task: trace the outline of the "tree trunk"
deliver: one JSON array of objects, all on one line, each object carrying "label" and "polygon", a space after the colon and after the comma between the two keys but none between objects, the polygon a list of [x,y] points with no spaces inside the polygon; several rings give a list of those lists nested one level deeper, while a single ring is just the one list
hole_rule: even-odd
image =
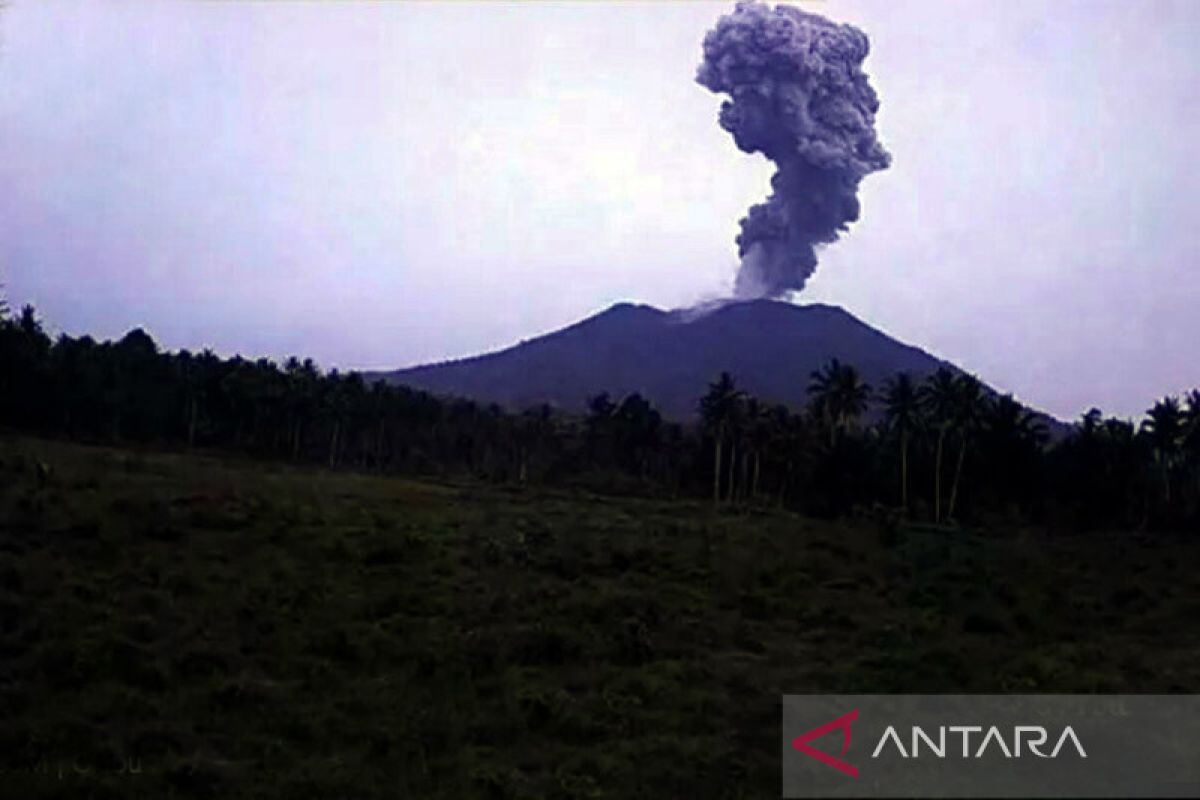
[{"label": "tree trunk", "polygon": [[957,495],[967,444],[966,438],[964,435],[961,445],[957,461],[953,483],[947,510],[947,519],[953,519]]},{"label": "tree trunk", "polygon": [[788,460],[784,477],[780,485],[778,500],[778,504],[781,509],[785,507],[786,503],[786,492],[791,483],[794,470],[794,461]]},{"label": "tree trunk", "polygon": [[335,468],[339,441],[341,424],[338,418],[335,422],[330,444],[329,459],[329,468]]},{"label": "tree trunk", "polygon": [[196,398],[192,397],[190,401],[188,428],[188,444],[189,448],[194,447],[195,439],[195,434],[197,422],[197,408],[198,404]]},{"label": "tree trunk", "polygon": [[375,465],[377,470],[382,473],[383,471],[383,446],[385,431],[385,420],[381,418],[379,423],[376,440],[375,451]]},{"label": "tree trunk", "polygon": [[742,463],[738,469],[739,486],[742,487],[742,494],[739,499],[745,500],[749,500],[750,496],[749,492],[750,486],[750,482],[747,475],[750,462],[750,451],[742,449]]},{"label": "tree trunk", "polygon": [[722,437],[718,434],[715,438],[715,456],[714,467],[713,490],[713,500],[715,505],[720,503],[720,485],[722,445]]},{"label": "tree trunk", "polygon": [[731,440],[728,473],[727,502],[732,503],[735,501],[735,468],[737,461],[737,455],[736,440]]},{"label": "tree trunk", "polygon": [[934,523],[940,523],[941,519],[941,480],[943,449],[944,439],[946,432],[945,426],[940,427],[937,440],[935,462],[935,489],[934,506],[935,510],[934,519]]},{"label": "tree trunk", "polygon": [[751,497],[754,498],[758,496],[758,488],[760,473],[760,456],[758,452],[754,452],[751,491]]},{"label": "tree trunk", "polygon": [[905,431],[901,436],[901,508],[903,512],[907,512],[908,506],[908,466],[907,462],[908,444],[908,435]]}]

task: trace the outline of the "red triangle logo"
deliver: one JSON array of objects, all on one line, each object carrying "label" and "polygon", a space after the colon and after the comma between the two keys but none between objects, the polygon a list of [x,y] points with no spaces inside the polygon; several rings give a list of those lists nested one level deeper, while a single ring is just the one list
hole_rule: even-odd
[{"label": "red triangle logo", "polygon": [[858,773],[857,768],[845,761],[830,755],[809,745],[808,743],[838,729],[842,729],[844,733],[841,756],[845,756],[851,742],[851,725],[858,717],[859,713],[857,709],[845,715],[811,730],[793,739],[791,745],[794,749],[842,772],[857,779]]}]

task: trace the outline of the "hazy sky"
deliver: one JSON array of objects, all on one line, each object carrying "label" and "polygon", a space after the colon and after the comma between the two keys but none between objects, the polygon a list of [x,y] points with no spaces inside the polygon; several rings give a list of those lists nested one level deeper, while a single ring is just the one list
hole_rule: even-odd
[{"label": "hazy sky", "polygon": [[[740,152],[715,122],[720,99],[693,82],[704,33],[732,3],[109,2],[14,0],[0,12],[0,275],[12,304],[34,302],[55,330],[111,337],[143,325],[165,346],[280,357],[295,353],[341,368],[393,367],[485,351],[567,324],[621,299],[674,308],[727,292],[735,272],[737,220],[767,192],[768,162]],[[867,67],[882,102],[877,128],[894,166],[864,180],[862,221],[829,250],[799,302],[834,302],[904,341],[916,344],[1055,414],[1072,417],[1090,406],[1135,415],[1161,394],[1200,385],[1200,5],[1192,1],[920,2],[828,0],[799,6],[863,28],[873,40]]]}]

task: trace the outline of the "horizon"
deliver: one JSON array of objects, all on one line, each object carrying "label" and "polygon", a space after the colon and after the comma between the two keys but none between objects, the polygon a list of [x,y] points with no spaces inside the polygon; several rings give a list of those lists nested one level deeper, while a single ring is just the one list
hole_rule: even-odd
[{"label": "horizon", "polygon": [[[839,305],[822,301],[796,302],[775,298],[742,298],[730,297],[707,301],[684,307],[665,308],[642,302],[619,300],[591,314],[546,331],[532,334],[484,352],[464,354],[400,367],[383,367],[343,368],[337,365],[322,364],[314,359],[314,365],[324,373],[335,370],[343,374],[357,373],[377,381],[389,374],[480,359],[508,351],[599,317],[619,307],[647,309],[665,316],[674,317],[696,312],[694,316],[679,320],[679,324],[690,324],[733,305],[776,304],[799,309],[810,308],[827,308],[845,313],[857,322],[905,346],[915,347],[930,356],[973,375],[971,371],[949,361],[937,353],[897,337]],[[1083,409],[1077,415],[1064,417],[1047,410],[1013,392],[993,386],[981,378],[985,384],[998,393],[1010,395],[1021,404],[1061,425],[1077,425],[1081,417],[1092,409]],[[236,351],[226,352],[211,350],[216,355],[223,358],[242,358],[252,362],[264,357],[278,366],[291,356],[280,358]],[[194,354],[200,352],[186,347],[164,348],[153,332],[140,326],[135,326],[122,333],[102,341],[116,341],[137,329],[150,336],[163,350],[176,353],[186,350]],[[1106,417],[1135,421],[1146,418],[1146,410],[1128,415],[1105,412]],[[309,357],[300,354],[291,354],[302,361]],[[1153,398],[1147,405],[1147,411],[1151,404],[1162,398]]]},{"label": "horizon", "polygon": [[[0,279],[11,307],[32,303],[53,330],[105,340],[142,326],[164,347],[259,358],[310,357],[327,369],[381,371],[483,354],[558,330],[622,301],[674,310],[729,293],[737,263],[733,238],[745,209],[765,196],[769,164],[739,151],[715,122],[721,100],[693,82],[704,35],[732,4],[445,5],[99,4],[17,2],[0,9]],[[1200,212],[1195,96],[1200,70],[1189,46],[1200,31],[1200,7],[1186,3],[1000,4],[967,8],[856,2],[793,4],[864,29],[872,44],[865,68],[881,99],[877,130],[895,163],[862,184],[862,219],[823,252],[814,278],[796,303],[836,305],[877,329],[960,367],[1056,418],[1072,420],[1091,408],[1138,419],[1154,400],[1200,382],[1190,350],[1200,331],[1200,238],[1186,222]]]}]

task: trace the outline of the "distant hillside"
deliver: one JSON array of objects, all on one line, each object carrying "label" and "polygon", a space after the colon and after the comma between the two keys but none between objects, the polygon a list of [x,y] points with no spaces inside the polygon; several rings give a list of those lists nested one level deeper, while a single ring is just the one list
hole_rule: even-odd
[{"label": "distant hillside", "polygon": [[742,388],[765,400],[798,406],[804,403],[811,372],[833,357],[855,366],[873,388],[901,370],[922,377],[942,366],[957,367],[876,330],[839,307],[817,304],[804,306],[761,300],[730,303],[698,317],[623,302],[573,325],[504,350],[461,360],[416,367],[370,376],[446,395],[456,395],[517,409],[544,402],[569,411],[582,411],[587,398],[606,391],[615,396],[638,392],[652,401],[669,419],[686,420],[695,417],[697,400],[720,371],[730,371]]}]

